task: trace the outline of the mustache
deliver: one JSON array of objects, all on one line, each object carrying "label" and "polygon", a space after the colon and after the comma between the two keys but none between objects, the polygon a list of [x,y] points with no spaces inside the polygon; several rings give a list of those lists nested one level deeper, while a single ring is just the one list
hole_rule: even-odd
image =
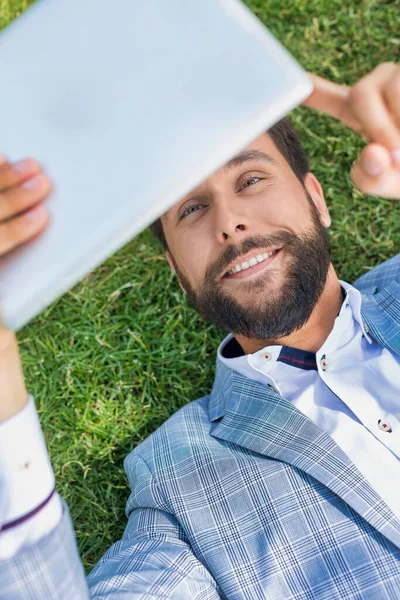
[{"label": "mustache", "polygon": [[240,244],[235,246],[233,245],[228,246],[224,252],[220,256],[208,269],[203,282],[208,285],[212,284],[224,274],[232,261],[250,251],[273,246],[281,246],[289,244],[298,237],[294,234],[286,231],[280,231],[270,235],[262,235],[249,237]]}]

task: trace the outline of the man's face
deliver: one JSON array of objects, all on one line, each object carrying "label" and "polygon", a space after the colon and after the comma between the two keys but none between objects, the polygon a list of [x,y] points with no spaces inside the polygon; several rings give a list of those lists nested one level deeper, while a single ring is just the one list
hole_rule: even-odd
[{"label": "man's face", "polygon": [[320,186],[311,173],[306,177],[306,190],[267,134],[262,134],[228,163],[180,201],[161,218],[169,250],[168,257],[190,302],[199,313],[222,329],[251,338],[272,339],[288,335],[303,325],[309,317],[324,287],[330,262],[328,238],[324,226],[329,225],[329,217]]}]

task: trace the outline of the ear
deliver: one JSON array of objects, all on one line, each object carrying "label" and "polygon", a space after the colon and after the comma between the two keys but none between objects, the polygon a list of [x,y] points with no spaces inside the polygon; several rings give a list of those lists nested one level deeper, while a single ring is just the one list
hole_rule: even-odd
[{"label": "ear", "polygon": [[174,263],[171,255],[169,251],[166,251],[166,257],[170,267],[173,272],[176,273],[176,271]]},{"label": "ear", "polygon": [[320,218],[321,222],[324,227],[329,227],[331,224],[331,219],[328,208],[326,204],[322,188],[319,182],[315,176],[310,172],[305,175],[304,184],[315,205],[317,209],[320,214]]}]

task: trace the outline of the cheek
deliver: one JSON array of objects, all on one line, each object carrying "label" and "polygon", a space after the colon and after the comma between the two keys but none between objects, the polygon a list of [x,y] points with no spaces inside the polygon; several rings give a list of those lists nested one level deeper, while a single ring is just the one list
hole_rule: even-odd
[{"label": "cheek", "polygon": [[282,227],[291,231],[296,232],[303,230],[305,225],[309,224],[310,215],[307,201],[301,199],[297,196],[293,196],[283,189],[281,190],[278,189],[266,199],[260,199],[256,217],[259,223],[263,223],[269,226],[276,227]]},{"label": "cheek", "polygon": [[204,241],[203,242],[190,240],[181,240],[179,244],[176,244],[173,250],[176,263],[181,272],[193,287],[197,287],[198,284],[203,281],[205,273],[209,265],[207,263],[207,254]]}]

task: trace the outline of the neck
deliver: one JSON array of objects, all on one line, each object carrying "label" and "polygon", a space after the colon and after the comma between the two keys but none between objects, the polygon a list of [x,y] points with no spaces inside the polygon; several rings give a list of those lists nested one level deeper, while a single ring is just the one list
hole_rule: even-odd
[{"label": "neck", "polygon": [[255,340],[238,335],[234,336],[246,354],[253,353],[267,346],[274,345],[283,345],[316,353],[320,349],[332,330],[337,316],[343,301],[342,290],[338,278],[331,263],[328,273],[326,284],[320,298],[307,322],[298,330],[289,335],[276,339]]}]

